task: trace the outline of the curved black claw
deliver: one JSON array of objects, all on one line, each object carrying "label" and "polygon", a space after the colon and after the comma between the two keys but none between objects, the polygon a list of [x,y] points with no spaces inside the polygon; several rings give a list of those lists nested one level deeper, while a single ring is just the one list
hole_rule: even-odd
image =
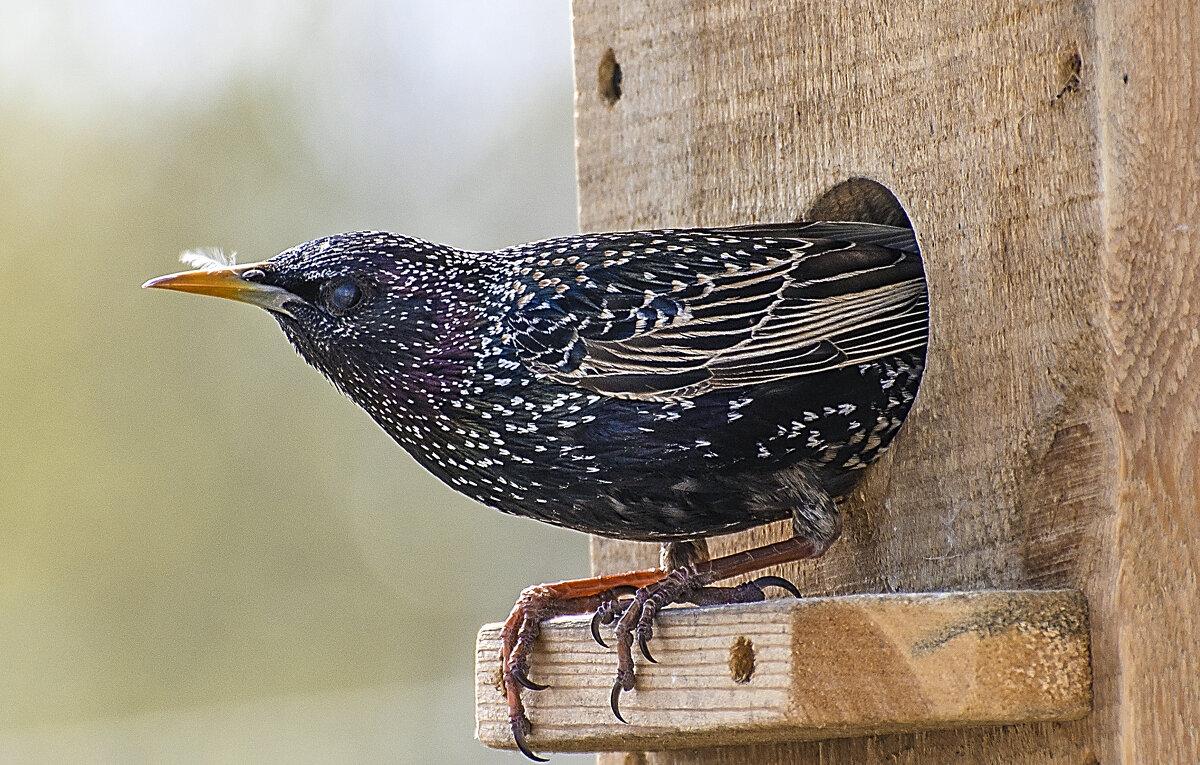
[{"label": "curved black claw", "polygon": [[764,576],[753,580],[753,584],[760,588],[768,586],[778,587],[787,591],[797,598],[801,598],[802,596],[798,588],[791,582],[781,577],[775,576]]},{"label": "curved black claw", "polygon": [[548,762],[549,760],[535,754],[529,746],[525,737],[525,725],[513,721],[510,725],[514,739],[518,749],[529,759],[536,762]]},{"label": "curved black claw", "polygon": [[642,654],[650,663],[658,663],[656,659],[653,658],[648,648],[647,636],[646,633],[639,629],[637,633],[637,641]]},{"label": "curved black claw", "polygon": [[610,705],[613,712],[617,719],[628,725],[628,721],[621,715],[618,703],[620,694],[623,689],[621,680],[619,677],[614,683],[610,696]]},{"label": "curved black claw", "polygon": [[601,601],[594,612],[590,624],[591,634],[598,645],[605,648],[609,647],[600,635],[600,626],[612,624],[623,611],[625,607],[617,601],[622,596],[635,594],[637,589],[631,586],[621,586],[601,595]]},{"label": "curved black claw", "polygon": [[598,609],[593,614],[590,625],[591,634],[597,644],[604,648],[608,648],[608,646],[603,640],[600,634],[599,628],[601,623],[604,612]]},{"label": "curved black claw", "polygon": [[550,686],[537,683],[527,678],[526,671],[523,667],[517,666],[510,671],[512,676],[520,685],[529,690],[534,691],[547,690]]}]

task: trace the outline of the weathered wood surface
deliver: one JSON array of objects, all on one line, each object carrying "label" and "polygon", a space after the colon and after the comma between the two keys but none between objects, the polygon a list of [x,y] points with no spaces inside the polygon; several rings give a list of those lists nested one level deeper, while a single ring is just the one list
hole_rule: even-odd
[{"label": "weathered wood surface", "polygon": [[[1197,95],[1200,6],[1193,2],[959,2],[680,0],[574,0],[580,224],[586,230],[793,219],[824,191],[849,177],[866,176],[887,185],[906,207],[924,249],[930,286],[932,333],[927,376],[909,421],[887,456],[846,503],[846,535],[823,560],[782,570],[809,594],[1056,587],[1081,588],[1091,605],[1096,711],[1086,720],[630,757],[642,763],[938,763],[1179,762],[1200,752],[1200,514],[1195,497],[1200,487],[1200,356],[1200,99]],[[592,549],[597,573],[644,567],[658,560],[652,545],[598,541]],[[714,555],[777,539],[787,532],[783,524],[715,541]],[[619,98],[599,70],[608,49],[621,75]]]},{"label": "weathered wood surface", "polygon": [[[1090,710],[1090,675],[1086,606],[1076,591],[987,591],[974,593],[854,596],[774,601],[719,608],[671,608],[661,613],[652,647],[659,664],[640,663],[636,690],[622,695],[621,708],[630,725],[615,720],[608,702],[616,655],[593,642],[586,617],[561,618],[548,623],[531,666],[531,677],[551,688],[524,696],[535,725],[531,743],[538,751],[590,751],[645,747],[663,750],[743,742],[757,743],[1035,721],[1079,719]],[[513,747],[505,701],[497,685],[500,624],[481,629],[476,650],[477,739],[491,746]]]},{"label": "weathered wood surface", "polygon": [[1104,604],[1105,675],[1113,681],[1098,719],[1104,741],[1118,741],[1120,756],[1127,762],[1195,762],[1200,755],[1200,506],[1200,277],[1200,3],[1180,1],[1109,3],[1097,13],[1097,30],[1104,44],[1096,61],[1101,135],[1103,264],[1106,298],[1101,316],[1108,339],[1112,403],[1119,457],[1115,486],[1117,514],[1100,543],[1117,555],[1102,571],[1110,593]]}]

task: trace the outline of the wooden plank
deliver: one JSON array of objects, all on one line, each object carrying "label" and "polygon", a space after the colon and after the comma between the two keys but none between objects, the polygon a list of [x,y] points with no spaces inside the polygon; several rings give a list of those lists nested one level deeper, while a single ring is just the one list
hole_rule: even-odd
[{"label": "wooden plank", "polygon": [[[720,744],[756,743],[1078,718],[1090,709],[1090,676],[1086,606],[1077,591],[987,591],[778,600],[718,608],[669,608],[660,615],[652,649],[659,664],[640,663],[636,690],[622,695],[621,707],[630,725],[616,721],[607,702],[615,664],[614,653],[594,643],[585,617],[569,617],[548,621],[531,664],[531,676],[551,689],[524,694],[534,728],[530,743],[540,751],[599,751],[643,747],[665,750]],[[504,700],[498,689],[499,623],[482,628],[476,648],[477,738],[491,746],[512,746]]]},{"label": "wooden plank", "polygon": [[1196,762],[1200,753],[1200,503],[1200,246],[1200,5],[1192,0],[1108,2],[1098,6],[1097,25],[1102,47],[1096,63],[1103,144],[1101,148],[1105,294],[1104,326],[1110,338],[1109,364],[1114,393],[1112,409],[1119,445],[1118,511],[1105,544],[1118,552],[1117,565],[1097,572],[1106,584],[1103,628],[1095,637],[1105,642],[1115,682],[1104,688],[1098,715],[1107,742],[1100,761],[1140,763]]}]

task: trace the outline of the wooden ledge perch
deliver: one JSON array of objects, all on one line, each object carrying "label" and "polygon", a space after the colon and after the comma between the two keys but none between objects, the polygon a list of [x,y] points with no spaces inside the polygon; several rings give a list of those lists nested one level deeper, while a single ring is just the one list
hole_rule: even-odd
[{"label": "wooden ledge perch", "polygon": [[[763,603],[711,608],[669,608],[660,613],[651,647],[658,664],[638,661],[636,690],[621,695],[621,710],[631,724],[617,722],[608,706],[616,655],[593,642],[586,617],[562,617],[546,623],[531,661],[530,678],[551,688],[523,695],[533,727],[530,743],[539,752],[650,750],[834,738],[892,732],[1078,719],[1091,709],[1091,676],[1086,602],[1078,591],[1021,591],[873,595],[771,600]],[[476,650],[476,738],[490,747],[513,748],[504,700],[498,689],[499,624],[488,624],[478,634]]]}]

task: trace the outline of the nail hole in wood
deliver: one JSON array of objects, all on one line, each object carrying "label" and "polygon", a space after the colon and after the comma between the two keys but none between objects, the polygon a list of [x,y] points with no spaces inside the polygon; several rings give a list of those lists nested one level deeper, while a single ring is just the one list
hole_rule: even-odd
[{"label": "nail hole in wood", "polygon": [[1059,59],[1058,72],[1058,81],[1062,85],[1052,101],[1058,101],[1068,94],[1079,91],[1081,83],[1082,58],[1077,46],[1073,43],[1064,49]]},{"label": "nail hole in wood", "polygon": [[738,683],[749,683],[755,668],[755,660],[753,644],[750,640],[743,636],[737,636],[730,646],[728,664],[732,679]]},{"label": "nail hole in wood", "polygon": [[504,685],[504,678],[502,666],[497,666],[494,673],[493,672],[492,684],[496,689],[498,694],[503,697],[507,696],[507,691]]},{"label": "nail hole in wood", "polygon": [[614,49],[608,48],[603,55],[600,62],[598,73],[599,92],[609,105],[613,104],[622,96],[622,70],[616,59]]}]

